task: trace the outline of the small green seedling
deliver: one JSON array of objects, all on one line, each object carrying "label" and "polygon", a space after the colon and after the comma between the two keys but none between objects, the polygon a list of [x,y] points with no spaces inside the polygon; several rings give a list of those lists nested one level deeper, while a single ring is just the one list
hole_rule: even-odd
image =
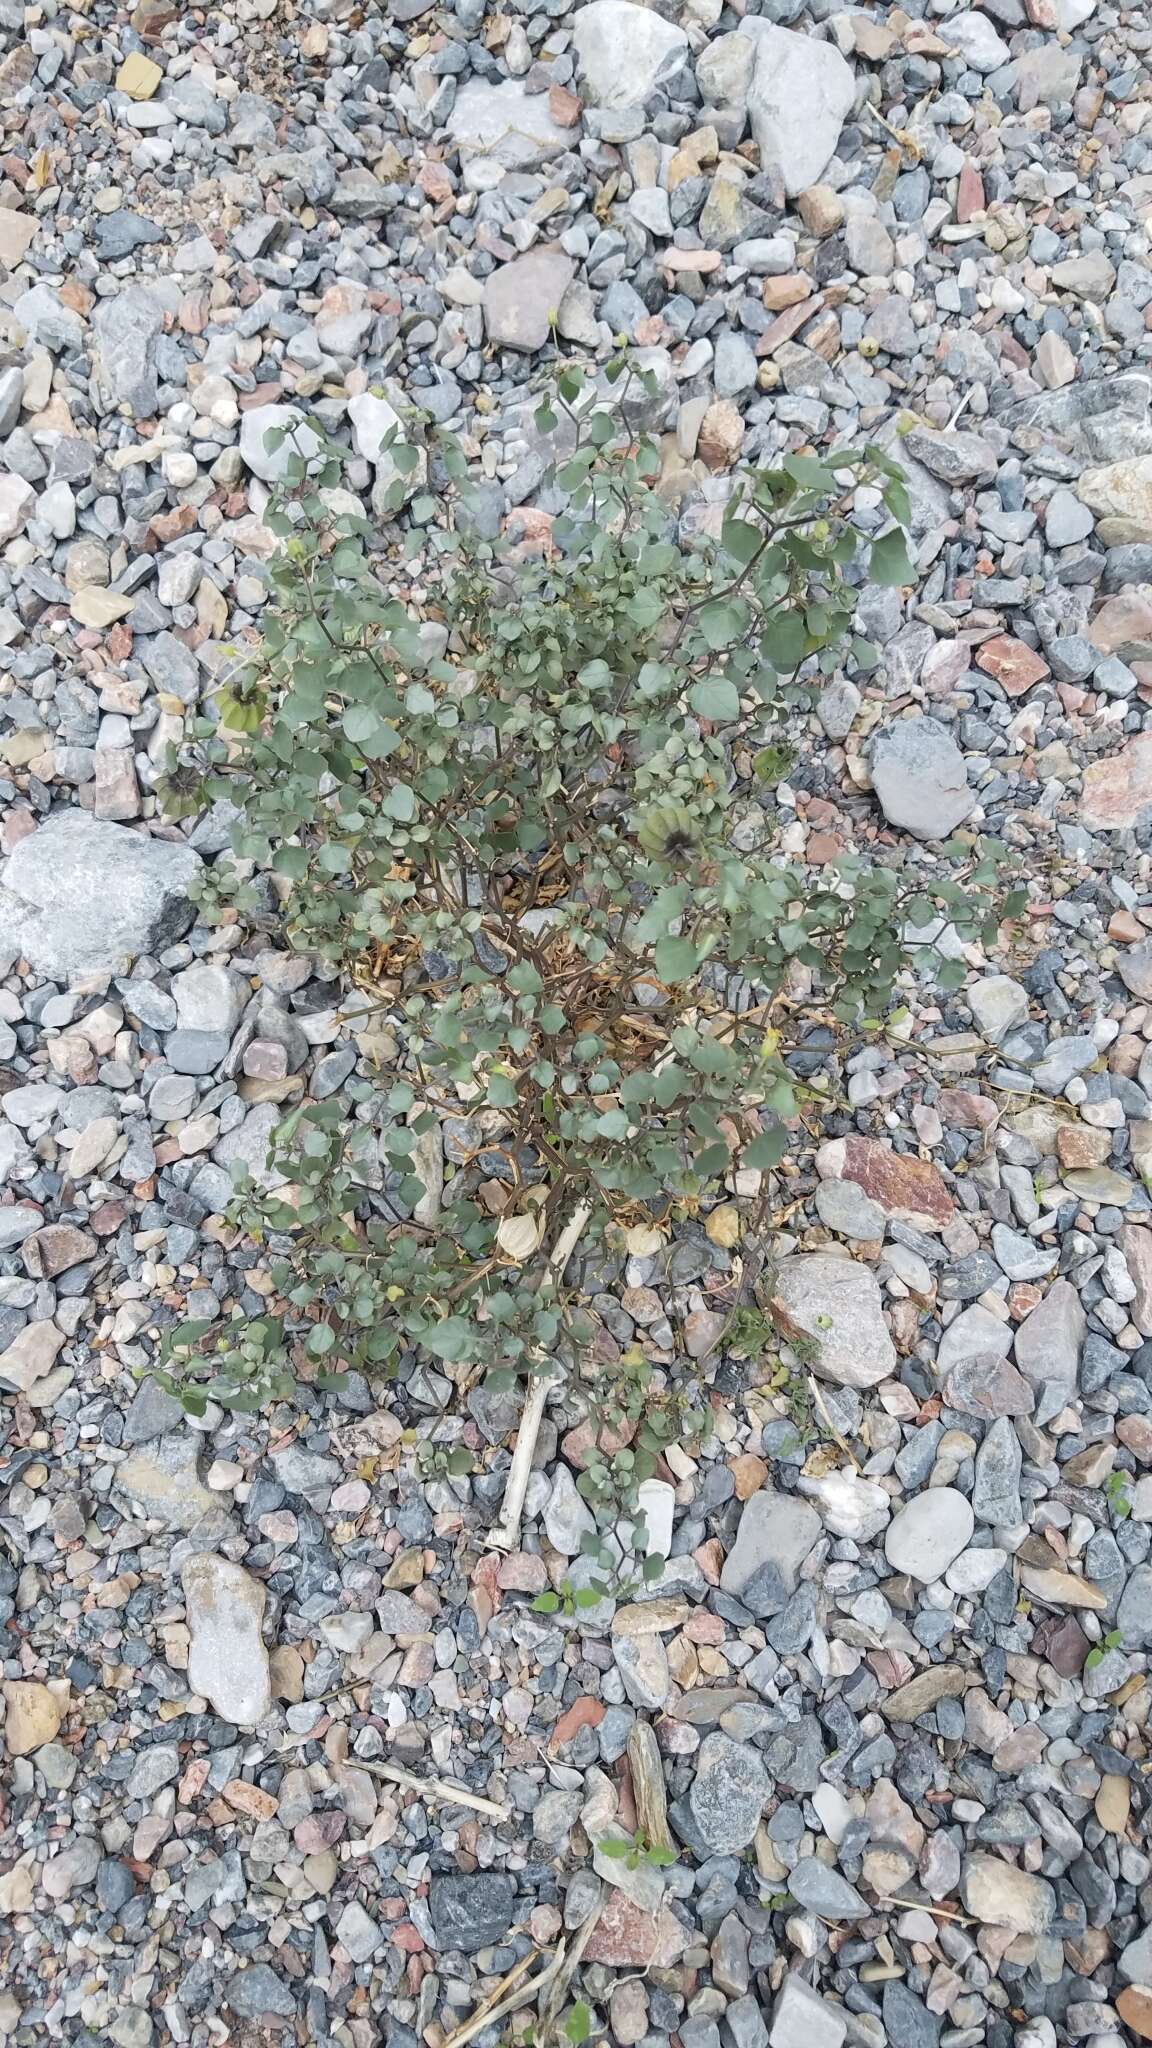
[{"label": "small green seedling", "polygon": [[1084,1671],[1086,1673],[1096,1668],[1102,1663],[1107,1652],[1120,1647],[1122,1640],[1122,1631],[1115,1629],[1105,1635],[1101,1644],[1091,1649],[1085,1658]]},{"label": "small green seedling", "polygon": [[532,1611],[543,1614],[562,1612],[565,1618],[571,1618],[579,1611],[595,1607],[609,1592],[607,1585],[594,1579],[585,1587],[573,1587],[571,1581],[566,1578],[558,1591],[546,1591],[536,1596],[532,1603]]},{"label": "small green seedling", "polygon": [[641,1830],[637,1830],[630,1839],[615,1837],[601,1839],[598,1845],[602,1854],[613,1860],[621,1860],[630,1872],[642,1868],[659,1869],[674,1865],[677,1859],[674,1851],[660,1844],[650,1842]]}]

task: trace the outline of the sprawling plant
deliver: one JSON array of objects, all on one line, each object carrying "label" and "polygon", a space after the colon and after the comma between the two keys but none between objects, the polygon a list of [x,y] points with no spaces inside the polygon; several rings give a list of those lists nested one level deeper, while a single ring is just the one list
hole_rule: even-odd
[{"label": "sprawling plant", "polygon": [[[560,514],[513,516],[499,540],[480,537],[463,454],[449,441],[439,449],[440,500],[418,563],[373,558],[378,533],[348,512],[336,455],[313,477],[294,459],[286,498],[268,520],[281,541],[259,656],[221,691],[168,789],[185,807],[224,796],[242,807],[237,871],[275,877],[289,942],[327,964],[387,1014],[398,1048],[394,1071],[352,1083],[355,1116],[333,1101],[293,1111],[273,1153],[280,1194],[241,1203],[243,1228],[272,1242],[284,1314],[239,1365],[234,1331],[183,1333],[193,1392],[222,1348],[225,1397],[248,1407],[284,1385],[290,1336],[322,1369],[380,1368],[411,1346],[437,1360],[515,1368],[590,1332],[584,1311],[567,1304],[549,1251],[578,1204],[594,1229],[657,1227],[677,1204],[695,1206],[732,1172],[772,1169],[785,1153],[796,1105],[774,1020],[797,988],[844,1022],[881,1014],[906,957],[901,934],[940,917],[979,929],[994,865],[965,842],[914,871],[845,858],[818,878],[775,852],[770,790],[786,767],[789,723],[810,681],[832,673],[849,642],[858,667],[876,658],[851,632],[860,582],[908,583],[905,490],[895,463],[872,447],[747,472],[730,497],[718,533],[684,544],[660,484],[659,448],[625,427],[645,395],[622,361],[595,386],[568,371],[535,423],[564,446],[551,479]],[[420,1144],[449,1117],[456,1163],[439,1215],[421,1223]],[[418,453],[397,437],[389,452],[399,502]],[[854,501],[875,530],[867,539],[848,516]]]}]

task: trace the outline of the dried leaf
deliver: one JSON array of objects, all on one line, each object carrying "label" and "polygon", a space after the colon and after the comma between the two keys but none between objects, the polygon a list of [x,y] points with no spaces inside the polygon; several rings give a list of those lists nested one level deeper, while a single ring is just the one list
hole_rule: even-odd
[{"label": "dried leaf", "polygon": [[637,1225],[625,1232],[625,1246],[630,1257],[641,1258],[652,1256],[659,1252],[664,1242],[664,1236],[660,1229],[652,1225]]},{"label": "dried leaf", "polygon": [[740,1215],[733,1204],[723,1204],[712,1210],[705,1221],[705,1233],[713,1245],[729,1250],[738,1243],[741,1233]]},{"label": "dried leaf", "polygon": [[503,1217],[498,1226],[496,1235],[499,1248],[506,1258],[516,1263],[522,1263],[529,1259],[539,1247],[542,1235],[542,1219],[538,1216],[518,1214]]}]

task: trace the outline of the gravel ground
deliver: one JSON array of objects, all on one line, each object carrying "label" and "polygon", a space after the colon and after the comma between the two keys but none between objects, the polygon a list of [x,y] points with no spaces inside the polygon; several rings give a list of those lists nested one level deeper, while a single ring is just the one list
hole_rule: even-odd
[{"label": "gravel ground", "polygon": [[[1144,1841],[1152,1686],[1152,539],[1152,28],[1106,0],[932,0],[839,13],[801,2],[509,6],[236,0],[226,10],[0,0],[0,1587],[4,1768],[0,1784],[0,2037],[24,2042],[441,2047],[517,1964],[586,1940],[570,1989],[621,2048],[1038,2048],[1152,2037],[1152,1862]],[[623,333],[654,372],[665,487],[691,527],[725,499],[737,463],[847,440],[897,447],[911,483],[918,592],[866,591],[860,613],[882,665],[829,683],[768,806],[782,850],[818,869],[844,849],[914,849],[965,821],[997,832],[1031,904],[994,957],[943,934],[967,981],[947,998],[911,983],[889,1037],[855,1052],[818,1027],[790,1057],[827,1105],[781,1179],[774,1290],[798,1334],[787,1387],[728,1344],[734,1231],[685,1221],[662,1251],[583,1275],[601,1318],[597,1373],[633,1345],[706,1411],[705,1434],[671,1450],[645,1501],[661,1578],[566,1621],[531,1600],[579,1571],[587,1387],[560,1389],[545,1419],[520,1552],[491,1550],[519,1403],[423,1367],[244,1419],[212,1409],[194,1426],[147,1374],[174,1318],[266,1306],[268,1274],[221,1220],[237,1160],[260,1170],[281,1105],[334,1094],[394,1048],[275,934],[197,922],[188,887],[227,846],[227,817],[164,825],[153,792],[166,751],[231,657],[260,632],[272,426],[303,413],[351,445],[348,485],[381,514],[393,467],[381,440],[400,407],[463,433],[493,532],[536,496],[546,465],[525,400],[560,354],[594,364]],[[640,1825],[653,1838],[665,1807],[675,1863],[632,1870],[596,1845]],[[472,1476],[428,1476],[412,1435],[472,1453]],[[403,515],[416,537],[437,514],[433,471]],[[481,2048],[519,2035],[528,2013],[480,2027]],[[449,1182],[469,1143],[461,1123],[443,1139]]]}]

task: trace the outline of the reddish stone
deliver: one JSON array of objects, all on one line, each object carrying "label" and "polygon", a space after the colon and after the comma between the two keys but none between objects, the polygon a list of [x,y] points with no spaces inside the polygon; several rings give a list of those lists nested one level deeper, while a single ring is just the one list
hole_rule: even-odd
[{"label": "reddish stone", "polygon": [[1043,1658],[1063,1677],[1074,1678],[1079,1676],[1090,1646],[1087,1638],[1074,1616],[1068,1615],[1062,1617],[1048,1616],[1039,1624],[1032,1639],[1032,1651]]},{"label": "reddish stone", "polygon": [[444,164],[435,160],[427,160],[421,167],[417,175],[417,183],[426,196],[434,202],[441,203],[454,197],[455,189],[451,176]]},{"label": "reddish stone", "polygon": [[120,1227],[129,1213],[127,1206],[123,1201],[112,1199],[103,1203],[91,1213],[88,1220],[94,1234],[99,1238],[113,1235]]},{"label": "reddish stone", "polygon": [[826,833],[811,833],[805,848],[805,858],[809,866],[822,866],[838,859],[844,852],[844,842],[838,834]]},{"label": "reddish stone", "polygon": [[1002,633],[985,642],[976,655],[977,666],[996,679],[1011,698],[1021,696],[1050,674],[1049,666],[1042,656],[1022,642]]},{"label": "reddish stone", "polygon": [[504,1590],[530,1594],[536,1594],[547,1589],[547,1574],[543,1559],[535,1554],[517,1552],[504,1557],[500,1562],[497,1578],[498,1586]]},{"label": "reddish stone", "polygon": [[592,1422],[586,1419],[568,1431],[561,1440],[561,1451],[567,1462],[579,1470],[584,1470],[593,1446],[597,1443],[601,1452],[610,1456],[630,1444],[635,1434],[637,1423],[624,1417],[618,1425],[601,1424],[598,1436]]},{"label": "reddish stone", "polygon": [[1087,636],[1095,647],[1104,654],[1119,653],[1130,644],[1146,642],[1152,638],[1152,600],[1137,590],[1117,594],[1105,600],[1087,629]]},{"label": "reddish stone", "polygon": [[571,1740],[582,1727],[597,1727],[604,1717],[606,1709],[603,1703],[587,1695],[581,1695],[560,1718],[554,1726],[548,1745],[550,1750],[556,1750]]},{"label": "reddish stone", "polygon": [[969,160],[965,160],[959,175],[956,208],[956,219],[959,224],[968,224],[975,215],[985,210],[985,194],[982,178],[976,168]]},{"label": "reddish stone", "polygon": [[984,1129],[996,1121],[998,1112],[994,1103],[981,1095],[963,1089],[942,1089],[936,1105],[942,1122],[949,1127],[961,1129]]},{"label": "reddish stone", "polygon": [[718,1646],[726,1640],[727,1628],[721,1616],[704,1609],[697,1609],[685,1624],[681,1634],[696,1646]]},{"label": "reddish stone", "polygon": [[571,128],[578,124],[582,110],[582,103],[578,97],[559,84],[553,83],[549,88],[548,96],[549,114],[553,123],[562,128]]},{"label": "reddish stone", "polygon": [[28,1274],[35,1279],[50,1279],[90,1259],[96,1248],[93,1238],[87,1233],[69,1224],[51,1224],[38,1231],[26,1241],[22,1249],[23,1263]]},{"label": "reddish stone", "polygon": [[884,1143],[854,1135],[829,1141],[819,1149],[816,1162],[820,1177],[852,1180],[877,1202],[887,1216],[929,1230],[943,1228],[954,1216],[954,1206],[939,1170],[932,1164],[895,1151]]},{"label": "reddish stone", "polygon": [[392,1928],[390,1937],[395,1946],[411,1956],[424,1953],[425,1945],[422,1938],[416,1929],[410,1922],[405,1921]]},{"label": "reddish stone", "polygon": [[1084,772],[1080,812],[1081,822],[1090,830],[1120,830],[1134,827],[1152,803],[1152,732],[1140,733],[1116,752],[1089,763]]},{"label": "reddish stone", "polygon": [[293,1829],[293,1841],[303,1855],[315,1854],[333,1847],[346,1833],[347,1818],[344,1813],[332,1810],[307,1816]]},{"label": "reddish stone", "polygon": [[644,1912],[619,1890],[611,1889],[584,1953],[587,1961],[601,1963],[614,1968],[670,1968],[683,1954],[689,1940],[688,1933],[667,1907],[655,1914]]}]

